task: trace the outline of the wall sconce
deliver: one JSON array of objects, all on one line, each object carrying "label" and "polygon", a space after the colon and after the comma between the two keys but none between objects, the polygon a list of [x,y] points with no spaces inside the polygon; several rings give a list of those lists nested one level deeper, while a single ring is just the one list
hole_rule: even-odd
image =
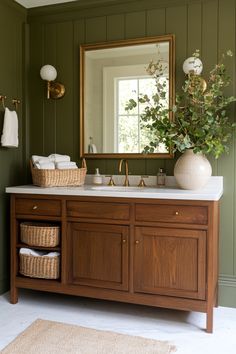
[{"label": "wall sconce", "polygon": [[207,87],[207,83],[206,82],[200,75],[203,69],[203,64],[201,60],[199,58],[195,57],[190,57],[186,59],[183,64],[183,70],[185,74],[191,77],[191,84],[189,88],[189,91],[190,93],[193,87],[193,86],[198,85],[200,86],[203,93],[204,93]]},{"label": "wall sconce", "polygon": [[62,84],[53,80],[55,80],[57,76],[57,72],[55,68],[51,65],[45,65],[41,68],[40,72],[40,75],[42,79],[47,81],[47,99],[51,98],[52,99],[56,99],[61,98],[64,96],[65,92],[65,86]]}]

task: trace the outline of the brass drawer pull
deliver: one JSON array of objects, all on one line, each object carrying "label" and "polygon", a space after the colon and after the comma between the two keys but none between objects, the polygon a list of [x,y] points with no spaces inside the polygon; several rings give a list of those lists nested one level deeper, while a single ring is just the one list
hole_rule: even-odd
[{"label": "brass drawer pull", "polygon": [[137,240],[136,239],[135,244],[139,244],[139,242],[141,241]]},{"label": "brass drawer pull", "polygon": [[175,215],[179,215],[179,212],[177,211],[176,210]]},{"label": "brass drawer pull", "polygon": [[122,242],[125,243],[126,243],[126,239],[123,239]]},{"label": "brass drawer pull", "polygon": [[37,204],[36,206],[35,204],[32,209],[35,210],[38,208]]}]

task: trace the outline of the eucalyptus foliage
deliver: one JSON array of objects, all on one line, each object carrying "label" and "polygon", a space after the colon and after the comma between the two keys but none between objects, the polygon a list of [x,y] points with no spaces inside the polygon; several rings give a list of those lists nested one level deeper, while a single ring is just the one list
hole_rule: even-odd
[{"label": "eucalyptus foliage", "polygon": [[[164,103],[168,100],[167,83],[160,80],[163,75],[165,69],[160,61],[155,63],[151,61],[146,71],[155,79],[156,92],[150,97],[144,94],[139,95],[139,102],[147,104],[141,117],[142,125],[149,129],[153,138],[149,145],[144,148],[144,153],[152,153],[159,144],[163,143],[174,152],[177,151],[183,152],[187,149],[193,149],[194,153],[202,152],[204,154],[212,154],[216,159],[223,153],[229,151],[229,144],[233,131],[235,127],[235,123],[230,122],[226,108],[231,103],[236,100],[233,96],[226,97],[224,90],[230,83],[230,78],[227,74],[225,64],[223,63],[225,56],[232,56],[232,52],[230,50],[222,56],[222,60],[210,71],[208,80],[206,80],[207,88],[204,87],[204,81],[201,76],[190,74],[187,77],[182,88],[182,92],[176,95],[175,104],[169,107]],[[138,103],[131,99],[126,106],[126,110],[132,110]],[[199,50],[193,54],[194,58],[199,56]]]}]

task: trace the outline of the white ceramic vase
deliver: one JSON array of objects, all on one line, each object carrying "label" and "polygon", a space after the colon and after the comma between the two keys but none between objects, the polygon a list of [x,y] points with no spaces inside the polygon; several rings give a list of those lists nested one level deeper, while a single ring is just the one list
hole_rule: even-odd
[{"label": "white ceramic vase", "polygon": [[174,170],[174,175],[177,183],[181,188],[191,190],[196,190],[201,188],[205,186],[211,175],[212,171],[211,165],[207,158],[201,153],[194,154],[193,150],[189,149],[184,152],[176,162]]}]

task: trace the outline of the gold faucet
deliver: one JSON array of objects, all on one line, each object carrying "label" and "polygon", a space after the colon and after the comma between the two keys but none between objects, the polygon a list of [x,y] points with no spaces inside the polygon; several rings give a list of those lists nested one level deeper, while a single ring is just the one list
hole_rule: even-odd
[{"label": "gold faucet", "polygon": [[125,186],[129,186],[128,173],[129,173],[128,168],[128,161],[125,159],[121,159],[119,163],[119,173],[121,173],[123,161],[125,164],[125,180],[123,185]]}]

